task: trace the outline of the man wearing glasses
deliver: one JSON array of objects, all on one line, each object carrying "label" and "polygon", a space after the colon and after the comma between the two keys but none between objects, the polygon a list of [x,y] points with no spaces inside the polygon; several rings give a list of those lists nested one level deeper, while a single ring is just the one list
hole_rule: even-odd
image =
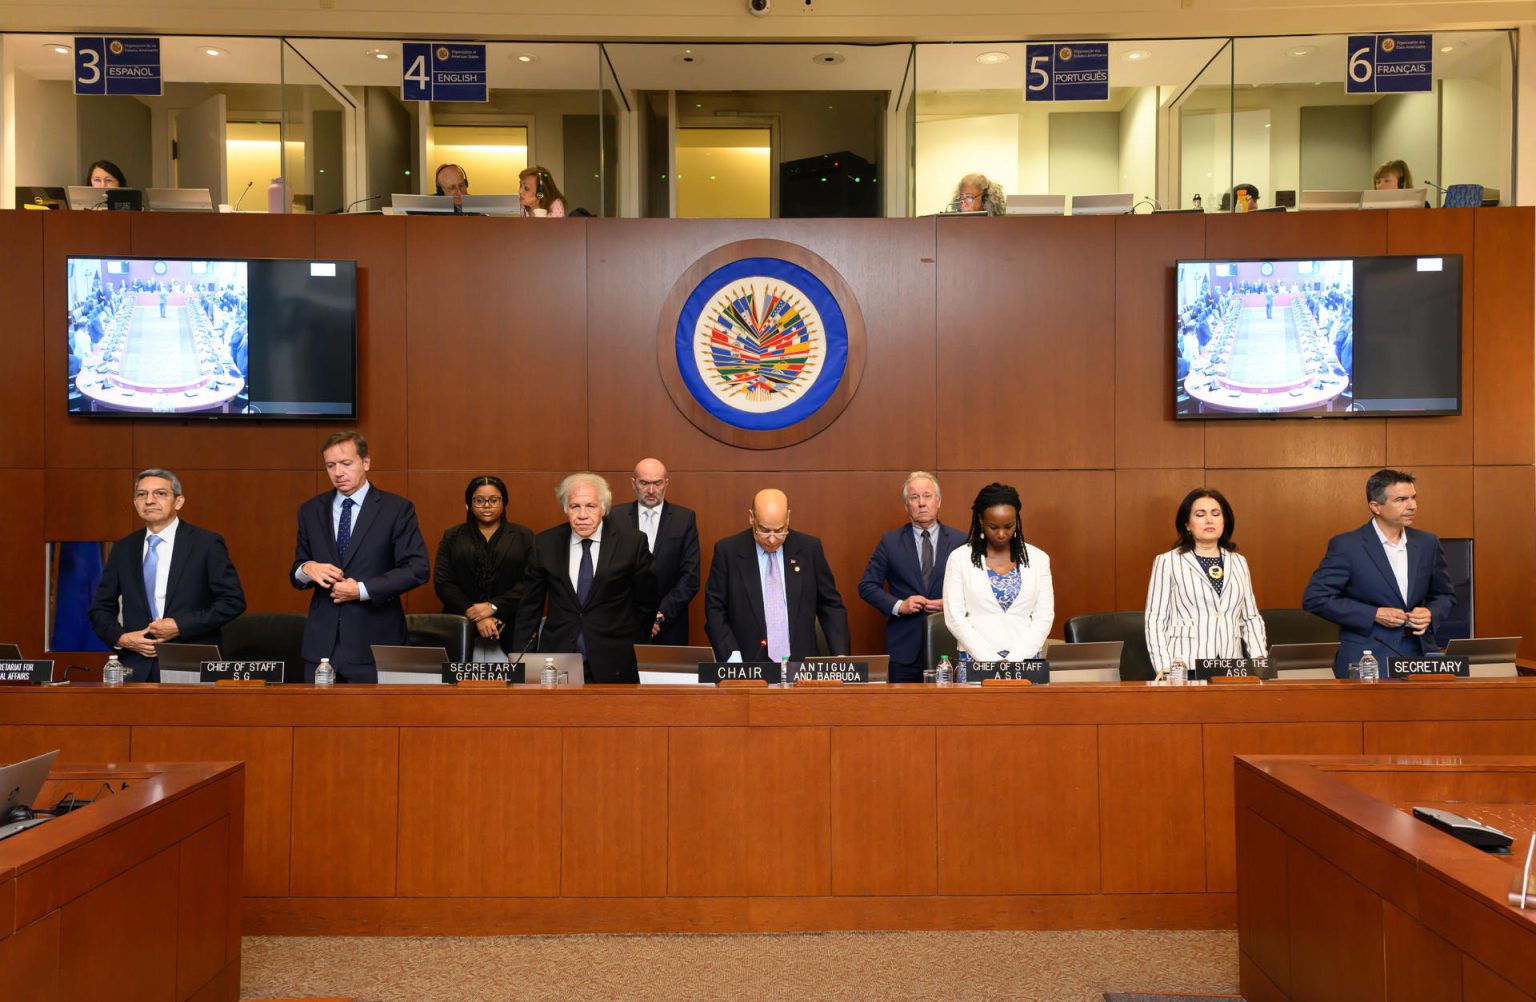
[{"label": "man wearing glasses", "polygon": [[831,655],[844,656],[851,652],[847,614],[818,538],[789,529],[790,511],[786,495],[775,488],[758,491],[749,513],[749,529],[716,543],[706,587],[706,630],[717,657],[731,662],[797,660],[818,655],[814,624],[819,620]]},{"label": "man wearing glasses", "polygon": [[637,501],[615,505],[613,516],[643,534],[653,558],[660,600],[650,632],[650,643],[663,645],[687,646],[689,639],[688,608],[700,586],[700,550],[695,512],[665,498],[670,481],[666,467],[659,459],[645,458],[635,466],[632,482]]},{"label": "man wearing glasses", "polygon": [[172,641],[191,644],[219,644],[221,627],[239,616],[247,608],[240,581],[221,535],[180,520],[179,513],[185,502],[180,480],[168,470],[153,468],[137,473],[132,496],[134,508],[146,525],[113,544],[89,612],[93,630],[103,642],[116,649],[123,664],[133,670],[132,681],[159,682],[157,644]]}]

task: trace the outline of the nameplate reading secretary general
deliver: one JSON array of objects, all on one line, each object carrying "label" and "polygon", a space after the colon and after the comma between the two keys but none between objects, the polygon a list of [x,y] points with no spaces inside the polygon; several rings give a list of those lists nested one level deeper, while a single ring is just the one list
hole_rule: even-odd
[{"label": "nameplate reading secretary general", "polygon": [[408,637],[401,595],[429,580],[430,567],[413,504],[406,499],[368,484],[368,442],[355,431],[332,434],[321,447],[325,469],[335,489],[308,500],[299,508],[296,553],[289,579],[297,589],[313,589],[302,644],[306,682],[312,682],[320,658],[329,658],[340,681],[374,683],[378,678],[371,645],[407,645]]}]

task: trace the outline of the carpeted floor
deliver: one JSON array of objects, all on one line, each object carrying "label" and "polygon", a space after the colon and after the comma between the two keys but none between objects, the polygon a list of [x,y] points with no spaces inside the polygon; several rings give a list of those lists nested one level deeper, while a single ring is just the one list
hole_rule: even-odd
[{"label": "carpeted floor", "polygon": [[1102,1002],[1105,992],[1231,993],[1237,991],[1237,939],[1234,931],[1071,931],[1067,932],[872,933],[776,934],[741,936],[569,936],[458,938],[309,938],[253,937],[244,940],[242,997],[252,999],[288,996],[352,996],[360,1002],[497,1002],[501,1000],[864,999],[1021,999],[1045,1002]]}]

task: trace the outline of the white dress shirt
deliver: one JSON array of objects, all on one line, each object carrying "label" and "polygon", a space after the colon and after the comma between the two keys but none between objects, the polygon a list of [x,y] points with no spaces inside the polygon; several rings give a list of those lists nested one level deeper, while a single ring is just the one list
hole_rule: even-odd
[{"label": "white dress shirt", "polygon": [[647,539],[649,551],[655,553],[657,531],[659,527],[659,518],[665,503],[664,501],[649,509],[642,504],[637,504],[639,527]]},{"label": "white dress shirt", "polygon": [[[570,540],[568,566],[569,576],[573,589],[578,589],[579,572],[582,558],[582,544],[583,538],[572,528]],[[591,540],[592,544],[590,550],[594,577],[598,563],[601,537],[603,528],[601,522],[590,537],[585,537]]]},{"label": "white dress shirt", "polygon": [[1401,530],[1399,541],[1395,544],[1389,541],[1383,532],[1377,520],[1373,518],[1372,525],[1384,549],[1385,555],[1392,570],[1405,606],[1408,600],[1408,554],[1406,529]]},{"label": "white dress shirt", "polygon": [[149,537],[156,534],[161,540],[157,547],[157,562],[153,601],[153,607],[160,619],[166,617],[165,602],[175,536],[179,525],[179,516],[157,533],[150,533],[146,526],[146,536],[141,552],[141,566],[149,551]]}]

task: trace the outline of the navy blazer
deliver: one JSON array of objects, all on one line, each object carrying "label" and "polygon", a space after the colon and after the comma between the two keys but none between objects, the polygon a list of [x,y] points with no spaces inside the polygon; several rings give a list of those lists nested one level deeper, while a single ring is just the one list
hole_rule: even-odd
[{"label": "navy blazer", "polygon": [[965,533],[939,523],[935,545],[934,562],[927,585],[923,585],[920,567],[920,555],[910,522],[883,534],[868,563],[858,588],[860,597],[876,609],[887,621],[886,647],[893,668],[922,668],[924,627],[927,612],[893,617],[891,611],[896,602],[915,594],[934,599],[942,599],[945,564],[951,552],[965,542]]},{"label": "navy blazer", "polygon": [[[664,617],[662,628],[655,637],[642,641],[654,644],[684,646],[689,642],[689,605],[700,589],[700,547],[694,511],[666,500],[662,507],[652,557],[660,597],[658,610]],[[644,538],[639,526],[638,501],[613,506],[611,515]]]},{"label": "navy blazer", "polygon": [[[430,567],[414,506],[409,500],[371,485],[360,510],[356,513],[345,559],[337,554],[332,506],[336,491],[328,491],[303,503],[299,508],[295,558],[289,572],[289,581],[296,589],[313,589],[303,638],[302,655],[306,663],[306,681],[313,681],[314,665],[327,656],[341,679],[350,682],[377,682],[377,675],[371,645],[405,645],[409,641],[401,596],[430,579]],[[299,580],[294,576],[302,564],[309,561],[334,564],[367,589],[370,600],[334,604],[329,590]]]},{"label": "navy blazer", "polygon": [[[750,529],[721,540],[715,545],[706,588],[706,630],[717,657],[723,661],[737,650],[745,661],[766,661],[766,628],[763,595],[755,540]],[[850,637],[847,614],[818,538],[791,530],[780,550],[785,586],[791,656],[794,661],[818,654],[814,626],[819,619],[832,656],[850,654]]]},{"label": "navy blazer", "polygon": [[[170,642],[192,644],[219,644],[221,628],[244,612],[246,604],[239,578],[221,535],[181,520],[176,528],[168,573],[165,606],[160,616],[175,620],[180,635]],[[151,621],[143,578],[142,556],[147,529],[141,528],[113,544],[88,613],[93,630],[103,643],[114,647],[122,633],[143,630]],[[157,682],[159,678],[157,660],[123,648],[118,652],[122,664],[135,670],[131,681]]]},{"label": "navy blazer", "polygon": [[[1340,646],[1334,669],[1336,677],[1347,678],[1347,667],[1369,648],[1379,660],[1388,655],[1416,657],[1439,648],[1433,640],[1436,627],[1449,615],[1455,600],[1444,555],[1436,535],[1411,528],[1406,529],[1408,548],[1408,592],[1405,602],[1371,521],[1363,526],[1330,539],[1326,554],[1305,588],[1302,605],[1307,610],[1338,625]],[[1378,607],[1409,610],[1422,606],[1432,613],[1431,627],[1423,636],[1415,636],[1407,626],[1389,629],[1374,622]]]}]

